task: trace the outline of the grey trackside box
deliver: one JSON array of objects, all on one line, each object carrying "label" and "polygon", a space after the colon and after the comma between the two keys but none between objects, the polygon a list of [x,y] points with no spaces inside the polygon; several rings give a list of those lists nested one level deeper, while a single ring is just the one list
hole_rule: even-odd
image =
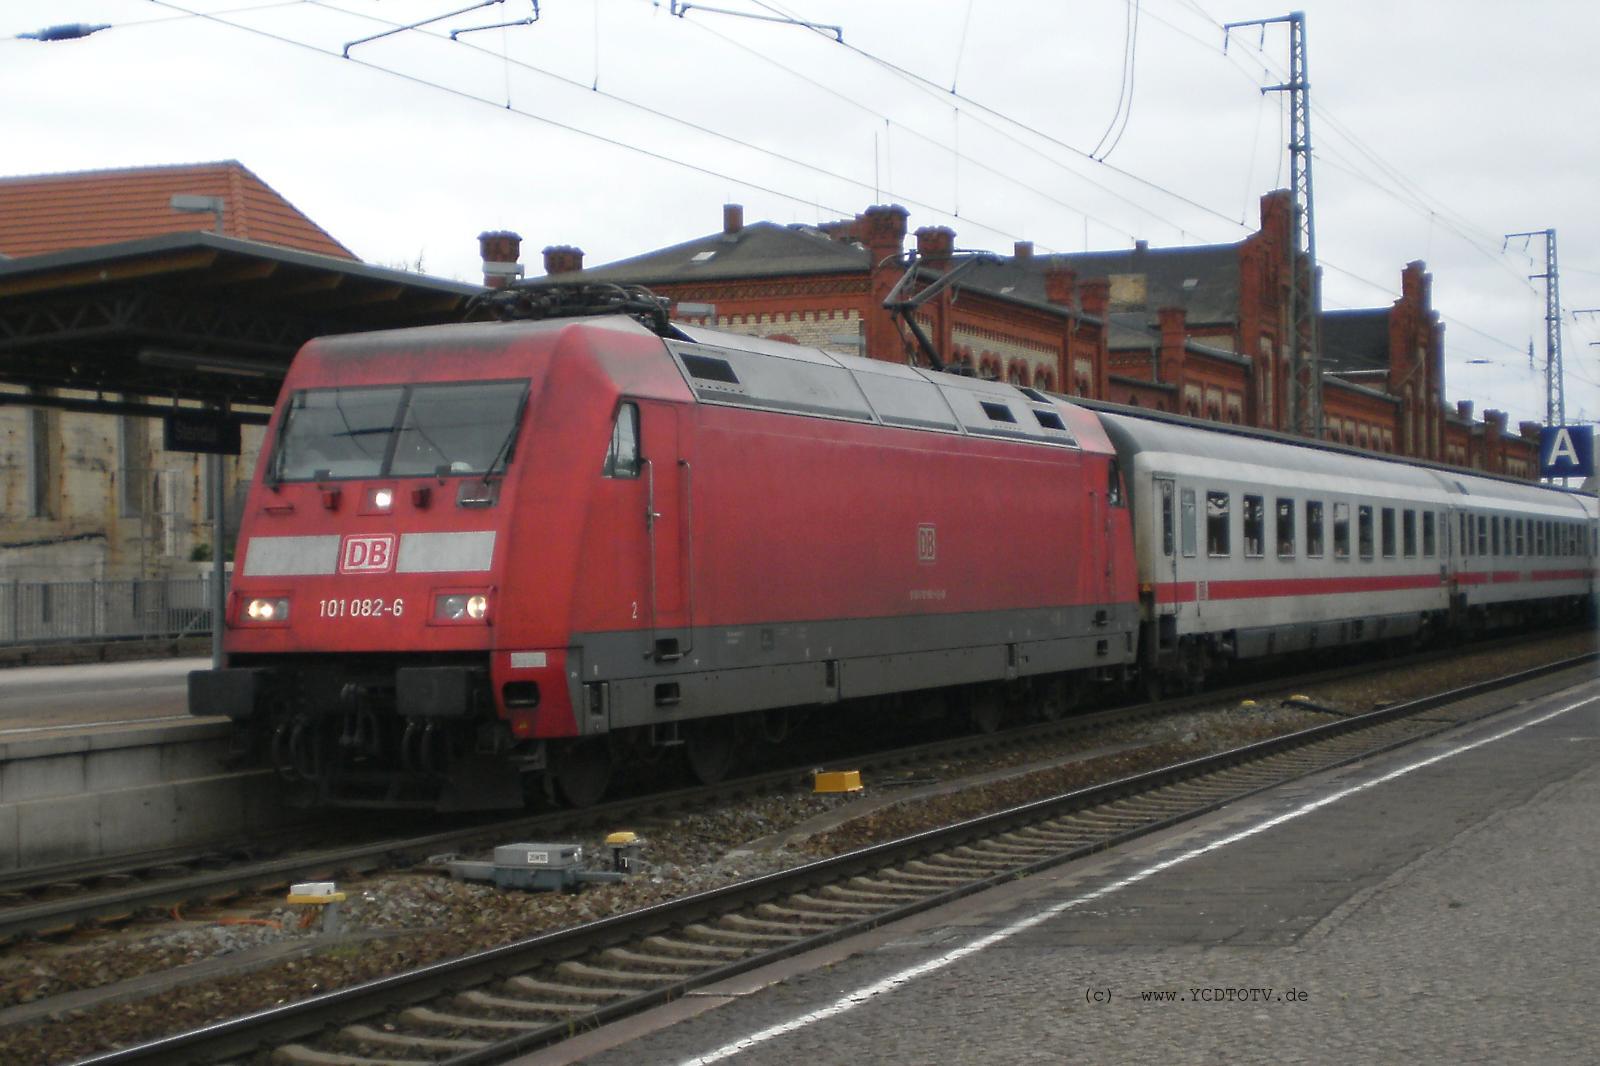
[{"label": "grey trackside box", "polygon": [[516,843],[498,846],[494,849],[493,862],[496,867],[505,868],[527,867],[545,869],[565,869],[579,866],[582,861],[582,846],[569,844],[529,843]]}]

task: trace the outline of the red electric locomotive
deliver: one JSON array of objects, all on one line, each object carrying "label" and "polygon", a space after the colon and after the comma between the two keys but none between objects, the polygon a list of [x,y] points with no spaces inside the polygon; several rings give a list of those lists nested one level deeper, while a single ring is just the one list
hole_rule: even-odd
[{"label": "red electric locomotive", "polygon": [[722,775],[747,731],[782,732],[793,710],[847,701],[866,715],[894,705],[896,694],[939,689],[989,724],[1006,696],[1030,690],[1053,712],[1089,677],[1119,676],[1135,664],[1139,611],[1131,529],[1115,452],[1094,415],[1027,389],[670,324],[653,302],[632,299],[621,314],[471,324],[320,339],[305,346],[288,375],[246,508],[227,613],[226,668],[190,676],[191,711],[232,716],[282,768],[310,784],[316,802],[461,808],[517,806],[540,779],[577,804],[598,800],[613,769],[648,747],[681,746],[702,780]]}]

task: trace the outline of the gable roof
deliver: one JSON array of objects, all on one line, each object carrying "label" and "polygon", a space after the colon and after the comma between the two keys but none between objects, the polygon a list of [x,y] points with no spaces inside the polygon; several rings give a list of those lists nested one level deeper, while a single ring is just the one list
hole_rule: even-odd
[{"label": "gable roof", "polygon": [[211,163],[120,169],[0,178],[0,255],[15,258],[188,231],[214,231],[213,215],[178,212],[169,205],[173,194],[217,196],[224,200],[223,231],[228,236],[351,260],[356,256],[236,160]]},{"label": "gable roof", "polygon": [[583,280],[623,281],[647,285],[745,279],[803,274],[864,273],[869,269],[869,254],[858,245],[839,241],[810,226],[755,222],[730,235],[720,232],[580,272]]},{"label": "gable roof", "polygon": [[1322,364],[1325,371],[1388,369],[1390,360],[1389,343],[1389,308],[1324,311],[1320,317],[1319,326]]},{"label": "gable roof", "polygon": [[1001,294],[1041,303],[1045,301],[1045,273],[1054,268],[1074,271],[1079,282],[1103,277],[1111,282],[1110,313],[1142,317],[1152,325],[1159,310],[1170,307],[1183,307],[1190,325],[1235,322],[1239,313],[1239,245],[1226,244],[1162,248],[1139,247],[1107,252],[1065,253],[1003,259],[980,266],[967,283]]}]

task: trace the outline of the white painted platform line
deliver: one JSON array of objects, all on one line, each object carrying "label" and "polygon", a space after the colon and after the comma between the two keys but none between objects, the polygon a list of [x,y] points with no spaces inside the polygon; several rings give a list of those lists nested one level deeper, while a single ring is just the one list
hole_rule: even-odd
[{"label": "white painted platform line", "polygon": [[1238,842],[1359,793],[1466,752],[1500,740],[1600,700],[1600,696],[1593,696],[1541,715],[1507,730],[1464,744],[1397,769],[1365,783],[1351,786],[1169,859],[1163,860],[1090,892],[1049,906],[1044,910],[913,967],[907,968],[849,993],[829,1005],[759,1031],[684,1062],[679,1066],[703,1066],[733,1057],[743,1051],[821,1021],[836,1017],[895,989],[1013,937],[1071,909],[1099,900],[1172,868]]},{"label": "white painted platform line", "polygon": [[181,714],[147,718],[115,720],[95,722],[66,722],[54,725],[23,727],[0,728],[0,737],[47,732],[67,732],[106,727],[122,727],[173,721],[200,721],[205,720],[189,714]]}]

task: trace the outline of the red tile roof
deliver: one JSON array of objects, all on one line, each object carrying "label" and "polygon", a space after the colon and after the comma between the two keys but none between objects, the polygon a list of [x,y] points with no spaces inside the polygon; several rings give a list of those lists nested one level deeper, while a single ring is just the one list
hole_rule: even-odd
[{"label": "red tile roof", "polygon": [[220,162],[0,178],[0,254],[13,258],[193,230],[212,230],[216,222],[210,213],[181,213],[169,206],[172,195],[182,193],[224,198],[224,235],[347,259],[357,257],[236,160]]}]

